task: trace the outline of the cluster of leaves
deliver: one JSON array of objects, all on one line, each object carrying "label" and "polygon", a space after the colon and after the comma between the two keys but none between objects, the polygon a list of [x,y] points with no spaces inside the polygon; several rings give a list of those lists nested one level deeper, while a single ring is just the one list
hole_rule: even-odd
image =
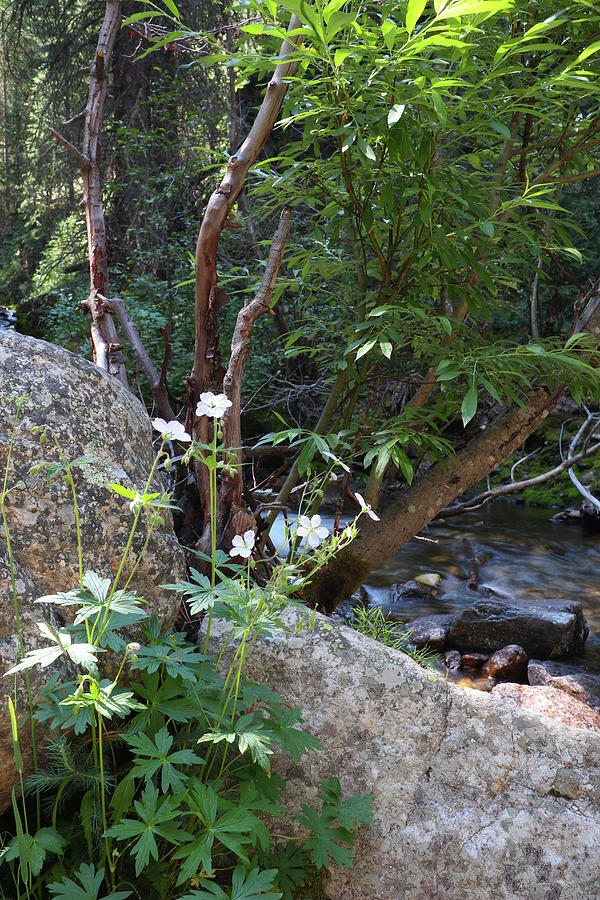
[{"label": "cluster of leaves", "polygon": [[[64,733],[49,744],[48,763],[26,782],[26,791],[41,797],[52,812],[50,825],[42,824],[33,834],[22,827],[23,818],[14,804],[21,831],[7,844],[2,855],[18,895],[36,896],[45,888],[65,900],[96,899],[102,886],[112,885],[111,897],[129,897],[131,880],[159,897],[204,900],[214,897],[247,900],[265,892],[290,899],[305,880],[307,863],[325,869],[330,858],[339,864],[352,864],[353,826],[370,820],[369,800],[357,794],[343,801],[336,781],[325,782],[316,807],[304,806],[298,818],[306,837],[275,845],[259,814],[290,818],[280,801],[282,781],[270,772],[270,757],[276,747],[297,761],[307,749],[319,749],[319,742],[296,727],[302,722],[299,708],[289,708],[278,695],[239,676],[220,676],[207,656],[178,633],[162,634],[155,618],[141,625],[145,643],[125,648],[125,662],[131,673],[127,691],[111,680],[95,678],[97,647],[88,643],[91,623],[106,621],[104,632],[113,632],[126,615],[141,619],[134,595],[113,595],[114,617],[104,615],[109,608],[107,582],[88,571],[84,589],[42,598],[44,603],[79,606],[73,625],[43,635],[54,642],[50,648],[30,652],[12,671],[53,664],[62,656],[88,671],[72,682],[55,674],[44,689],[34,717],[38,722]],[[104,745],[107,758],[99,769],[98,750]],[[224,887],[223,871],[231,871],[231,888]],[[108,859],[113,860],[111,881],[104,876]],[[103,803],[112,811],[103,824]],[[91,863],[76,864],[88,852]],[[235,595],[227,604],[234,609],[238,602]],[[47,857],[59,860],[48,867]]]},{"label": "cluster of leaves", "polygon": [[[342,417],[349,430],[361,429],[362,464],[380,476],[391,462],[410,483],[418,455],[442,457],[453,450],[440,433],[472,419],[479,403],[522,402],[528,384],[568,380],[580,396],[598,385],[597,373],[585,363],[581,338],[520,344],[527,332],[527,305],[515,309],[514,296],[542,257],[579,264],[582,258],[573,243],[578,230],[562,201],[573,186],[597,173],[598,7],[578,0],[558,10],[552,2],[531,5],[512,0],[385,3],[374,9],[357,2],[254,2],[242,5],[259,19],[242,26],[237,46],[229,51],[213,35],[204,65],[225,62],[236,70],[239,87],[266,75],[286,33],[281,23],[297,15],[297,73],[290,83],[274,156],[256,166],[253,177],[254,215],[269,217],[283,201],[297,209],[296,228],[288,245],[284,295],[294,304],[296,319],[285,343],[287,355],[314,360],[330,379],[347,369],[348,394]],[[387,384],[417,383],[442,363],[439,380],[416,431],[400,412],[403,405],[369,400]],[[181,35],[186,31],[175,5],[166,11]]]}]

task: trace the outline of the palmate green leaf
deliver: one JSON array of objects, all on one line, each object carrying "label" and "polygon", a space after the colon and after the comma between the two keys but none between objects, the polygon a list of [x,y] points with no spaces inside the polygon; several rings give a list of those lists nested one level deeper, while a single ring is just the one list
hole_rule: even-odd
[{"label": "palmate green leaf", "polygon": [[145,734],[131,734],[125,735],[124,740],[135,752],[131,773],[133,777],[145,778],[148,783],[156,773],[160,771],[162,792],[166,793],[169,789],[173,792],[184,790],[188,777],[185,773],[177,771],[176,766],[191,765],[200,765],[205,761],[188,748],[169,753],[174,739],[165,726],[156,733],[153,740]]},{"label": "palmate green leaf", "polygon": [[67,842],[54,828],[46,827],[38,830],[34,835],[23,833],[22,837],[17,836],[11,840],[2,859],[8,861],[18,860],[25,852],[32,875],[36,876],[41,872],[47,853],[60,854]]},{"label": "palmate green leaf", "polygon": [[290,708],[286,706],[272,704],[268,710],[268,718],[263,720],[265,728],[270,732],[272,739],[280,743],[282,751],[290,756],[297,763],[301,756],[309,750],[323,750],[322,746],[319,740],[312,735],[308,734],[293,726],[302,721],[299,707]]},{"label": "palmate green leaf", "polygon": [[124,900],[132,894],[130,890],[113,892],[99,899],[98,894],[104,879],[104,867],[97,871],[92,864],[82,863],[75,875],[80,884],[65,876],[60,882],[53,882],[47,886],[54,896],[55,900]]},{"label": "palmate green leaf", "polygon": [[327,868],[329,864],[329,856],[338,865],[348,866],[352,864],[354,854],[348,845],[352,844],[356,837],[349,829],[335,825],[335,815],[325,808],[320,812],[313,806],[301,805],[302,812],[298,817],[299,822],[314,835],[304,843],[304,847],[312,852],[313,862],[318,869]]},{"label": "palmate green leaf", "polygon": [[277,870],[276,887],[282,890],[284,900],[293,900],[296,890],[304,885],[308,877],[308,866],[311,858],[304,848],[296,845],[291,841],[285,844],[276,846],[271,852],[260,855],[260,863]]},{"label": "palmate green leaf", "polygon": [[283,896],[281,892],[271,890],[275,882],[277,871],[273,869],[260,871],[257,867],[248,872],[244,865],[238,864],[233,873],[231,890],[225,890],[218,885],[204,878],[199,879],[204,890],[195,890],[183,896],[180,900],[260,900],[265,897],[278,900]]},{"label": "palmate green leaf", "polygon": [[351,829],[358,823],[371,823],[373,819],[372,794],[362,795],[356,790],[354,794],[344,800],[339,800],[337,806],[337,819],[344,828]]},{"label": "palmate green leaf", "polygon": [[158,801],[159,791],[154,785],[148,785],[144,791],[140,800],[134,801],[134,807],[140,819],[135,820],[129,818],[123,819],[105,832],[105,837],[113,837],[118,840],[130,840],[137,837],[138,839],[129,851],[135,858],[135,870],[138,877],[151,858],[158,859],[158,849],[156,836],[176,845],[191,838],[188,833],[178,828],[175,821],[180,815],[179,805],[181,797],[167,796]]},{"label": "palmate green leaf", "polygon": [[174,852],[173,859],[183,860],[180,869],[177,881],[177,884],[183,884],[195,876],[200,872],[211,874],[212,870],[212,849],[215,838],[213,834],[209,832],[201,835]]},{"label": "palmate green leaf", "polygon": [[201,653],[195,645],[189,644],[183,635],[175,634],[164,640],[152,644],[144,645],[136,653],[136,657],[131,663],[131,670],[141,670],[152,674],[158,671],[164,666],[168,675],[174,678],[179,677],[187,681],[196,682],[203,664],[209,657]]},{"label": "palmate green leaf", "polygon": [[87,710],[92,710],[106,718],[111,718],[116,715],[120,718],[125,718],[134,710],[143,709],[143,705],[134,698],[133,692],[118,688],[108,679],[104,679],[100,682],[91,681],[88,691],[82,690],[86,679],[82,679],[74,692],[60,701],[62,707],[72,707],[74,714]]},{"label": "palmate green leaf", "polygon": [[38,665],[43,668],[50,665],[65,654],[75,663],[83,667],[94,675],[98,675],[97,660],[97,654],[103,651],[93,645],[86,643],[73,643],[71,635],[64,629],[56,629],[44,622],[37,623],[41,636],[55,644],[48,648],[39,648],[28,652],[22,660],[4,674],[11,675]]},{"label": "palmate green leaf", "polygon": [[203,784],[199,779],[192,779],[186,786],[186,792],[182,798],[183,803],[200,822],[197,839],[174,852],[175,858],[184,860],[178,880],[179,885],[196,873],[201,864],[206,873],[212,874],[212,849],[217,841],[249,865],[246,848],[255,845],[255,834],[260,833],[262,826],[260,819],[252,812],[238,803],[234,804],[217,795],[217,787]]}]

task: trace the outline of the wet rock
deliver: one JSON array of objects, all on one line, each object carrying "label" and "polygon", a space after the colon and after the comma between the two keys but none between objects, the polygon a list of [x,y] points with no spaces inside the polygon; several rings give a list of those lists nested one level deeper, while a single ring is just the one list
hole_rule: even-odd
[{"label": "wet rock", "polygon": [[[0,332],[0,456],[4,468],[15,415],[14,401],[27,395],[15,434],[8,477],[9,488],[21,481],[26,489],[9,492],[6,509],[14,562],[19,574],[16,584],[21,618],[25,624],[25,650],[38,648],[39,635],[34,623],[40,621],[61,625],[76,611],[72,608],[45,607],[33,602],[41,596],[76,587],[80,581],[75,517],[70,488],[59,478],[48,480],[47,470],[31,472],[31,467],[44,461],[58,462],[58,451],[49,437],[44,444],[32,430],[36,426],[51,426],[66,462],[85,457],[90,461],[73,469],[80,518],[84,571],[89,569],[109,578],[116,574],[133,522],[129,501],[106,487],[111,482],[142,491],[154,459],[149,418],[140,401],[116,380],[90,363],[61,348],[14,332]],[[166,627],[174,622],[178,601],[160,586],[185,578],[185,558],[173,532],[169,510],[162,512],[164,525],[153,530],[131,586]],[[0,678],[0,811],[10,803],[11,786],[16,775],[12,761],[13,750],[7,698],[13,687],[13,678]],[[14,607],[7,574],[7,560],[0,559],[0,675],[14,664],[16,647]],[[121,586],[135,566],[146,538],[146,527],[142,523],[128,553]],[[26,727],[19,733],[25,758],[30,760],[31,750]],[[38,670],[33,670],[34,686],[38,679]],[[43,670],[43,681],[49,678],[49,670]],[[163,489],[157,479],[152,489]],[[107,652],[101,661],[111,660]]]},{"label": "wet rock", "polygon": [[434,588],[438,586],[442,580],[441,576],[437,573],[426,573],[415,576],[414,581],[421,585],[423,585]]},{"label": "wet rock", "polygon": [[509,645],[492,654],[483,665],[481,671],[481,675],[491,677],[497,680],[505,680],[518,682],[524,680],[527,668],[528,657],[523,648],[518,645]]},{"label": "wet rock", "polygon": [[461,653],[455,650],[450,650],[445,653],[443,658],[444,664],[448,670],[456,670],[460,669],[461,663]]},{"label": "wet rock", "polygon": [[461,668],[480,669],[488,658],[487,654],[473,652],[462,654],[461,663]]},{"label": "wet rock", "polygon": [[434,615],[420,617],[407,623],[407,630],[410,631],[410,639],[415,646],[420,649],[426,645],[435,650],[443,650],[446,645],[447,636],[454,617],[451,615]]},{"label": "wet rock", "polygon": [[573,728],[590,730],[600,733],[600,712],[591,708],[581,701],[557,688],[549,686],[535,686],[507,683],[502,683],[493,688],[492,694],[503,698],[528,711],[557,720]]},{"label": "wet rock", "polygon": [[600,675],[590,673],[576,666],[534,659],[528,663],[528,679],[531,686],[547,685],[564,691],[590,706],[600,710]]},{"label": "wet rock", "polygon": [[[257,639],[247,659],[246,675],[276,690],[287,704],[302,707],[303,729],[319,737],[325,752],[304,754],[297,762],[279,754],[273,758],[273,771],[286,778],[285,801],[294,809],[313,802],[324,777],[333,773],[339,777],[343,798],[357,791],[373,794],[374,824],[358,828],[353,868],[343,870],[332,864],[323,894],[333,900],[586,900],[597,897],[600,880],[600,734],[586,727],[572,727],[497,695],[458,686],[421,668],[404,655],[318,615],[314,627],[297,629],[301,614],[293,609],[283,615],[287,630]],[[210,643],[211,651],[221,650],[232,624],[218,622]],[[230,640],[223,655],[223,668],[227,669],[238,645]]]},{"label": "wet rock", "polygon": [[430,585],[424,584],[412,580],[404,583],[398,583],[393,585],[390,592],[389,598],[386,602],[386,606],[393,607],[394,603],[400,600],[412,599],[417,600],[430,599],[434,591]]},{"label": "wet rock", "polygon": [[506,598],[481,598],[456,616],[448,636],[448,642],[464,651],[497,651],[509,644],[519,644],[529,656],[543,659],[581,653],[589,630],[583,615],[581,603],[562,599],[547,599],[526,604]]}]

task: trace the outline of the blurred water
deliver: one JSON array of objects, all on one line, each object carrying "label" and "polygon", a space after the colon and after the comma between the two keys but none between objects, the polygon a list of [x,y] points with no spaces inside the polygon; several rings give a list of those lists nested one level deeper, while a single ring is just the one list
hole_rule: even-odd
[{"label": "blurred water", "polygon": [[[565,598],[580,600],[591,631],[586,648],[585,667],[600,671],[600,534],[585,533],[578,524],[560,524],[550,522],[551,511],[506,503],[497,503],[475,513],[431,524],[423,535],[437,543],[412,540],[370,574],[365,584],[370,603],[383,605],[402,621],[408,621],[425,614],[456,613],[473,603],[480,594],[468,588],[466,579],[471,551],[479,561],[479,585],[515,599]],[[428,573],[440,574],[441,580],[434,596],[421,600],[402,598],[391,600],[394,585]],[[322,515],[323,524],[331,529],[334,518]],[[279,540],[284,532],[282,523],[278,528]]]}]

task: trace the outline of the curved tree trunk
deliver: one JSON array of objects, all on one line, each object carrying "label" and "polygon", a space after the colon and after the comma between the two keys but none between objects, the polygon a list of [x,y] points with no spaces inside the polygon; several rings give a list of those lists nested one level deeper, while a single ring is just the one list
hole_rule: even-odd
[{"label": "curved tree trunk", "polygon": [[[201,393],[208,390],[222,390],[222,382],[226,374],[221,368],[218,340],[219,332],[218,309],[228,298],[217,287],[216,255],[220,236],[233,206],[243,188],[248,170],[258,157],[273,128],[288,87],[288,79],[296,72],[297,64],[293,57],[299,35],[294,35],[283,42],[279,56],[282,61],[276,68],[267,88],[263,101],[250,131],[238,151],[230,158],[224,178],[210,197],[198,235],[195,258],[196,281],[195,292],[195,345],[193,368],[187,379],[188,429],[195,439],[206,445],[210,439],[208,417],[196,418],[195,409]],[[195,474],[204,520],[203,531],[200,546],[208,547],[210,543],[210,512],[208,471],[204,465],[197,464]],[[239,417],[239,403],[235,403],[224,419],[224,431],[228,439],[237,440],[240,431],[239,422],[235,425],[227,420],[233,416]],[[226,522],[236,489],[232,492],[228,489],[221,497],[217,517],[222,527]],[[287,32],[297,30],[301,23],[297,16],[292,15]],[[229,389],[233,390],[233,382],[229,383]]]}]

